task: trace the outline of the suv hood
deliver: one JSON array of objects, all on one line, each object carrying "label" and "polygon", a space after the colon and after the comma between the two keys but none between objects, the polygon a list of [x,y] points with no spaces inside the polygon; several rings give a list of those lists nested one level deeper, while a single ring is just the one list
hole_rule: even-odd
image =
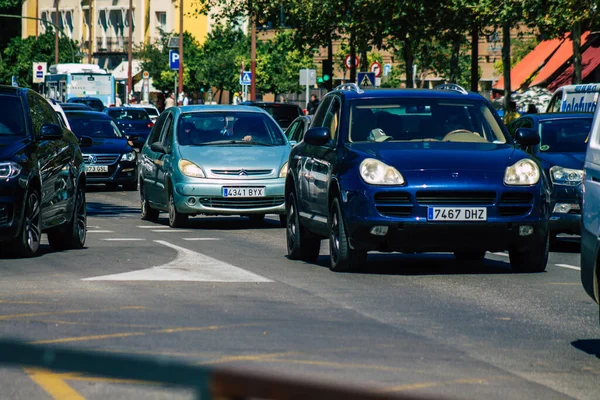
[{"label": "suv hood", "polygon": [[567,168],[578,169],[583,169],[585,158],[585,153],[546,153],[542,152],[535,155],[541,162],[544,169],[550,168],[553,166],[559,166]]},{"label": "suv hood", "polygon": [[369,157],[377,158],[401,171],[424,170],[500,171],[504,172],[506,168],[525,156],[524,152],[515,149],[514,145],[508,144],[477,143],[440,142],[387,142],[383,143],[354,143],[347,146],[350,150],[363,152]]},{"label": "suv hood", "polygon": [[132,152],[133,150],[128,144],[125,138],[120,139],[112,138],[101,139],[97,138],[93,138],[93,142],[92,146],[84,147],[81,148],[82,153],[87,154],[120,154]]}]

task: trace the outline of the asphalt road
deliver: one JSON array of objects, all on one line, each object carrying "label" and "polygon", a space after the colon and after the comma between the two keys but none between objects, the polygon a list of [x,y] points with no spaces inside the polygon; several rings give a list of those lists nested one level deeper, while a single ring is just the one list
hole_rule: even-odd
[{"label": "asphalt road", "polygon": [[[598,399],[600,395],[600,333],[597,307],[584,293],[579,280],[579,244],[576,237],[567,238],[551,254],[547,272],[538,274],[512,274],[506,254],[489,254],[483,263],[458,262],[450,254],[372,254],[366,273],[333,273],[329,271],[325,241],[317,265],[286,259],[284,230],[275,215],[256,225],[240,217],[196,217],[186,229],[169,229],[165,213],[157,224],[139,220],[138,193],[90,188],[88,195],[89,231],[85,250],[56,252],[44,244],[42,256],[35,259],[13,259],[0,255],[0,338],[16,338],[34,344],[181,361],[196,366],[245,367],[261,371],[363,385],[391,393],[489,399]],[[190,390],[75,373],[54,372],[29,368],[4,367],[0,369],[0,398],[23,399],[71,398],[75,399],[192,398]]]}]

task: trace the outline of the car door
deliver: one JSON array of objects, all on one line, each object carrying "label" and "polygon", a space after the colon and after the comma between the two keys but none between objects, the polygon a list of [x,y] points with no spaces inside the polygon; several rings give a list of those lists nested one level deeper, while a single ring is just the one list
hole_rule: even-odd
[{"label": "car door", "polygon": [[64,138],[52,140],[41,140],[41,129],[44,124],[53,124],[61,126],[60,121],[52,107],[42,98],[33,92],[28,92],[27,99],[30,109],[34,139],[38,144],[36,149],[41,181],[41,202],[42,224],[44,228],[55,226],[65,222],[69,217],[67,212],[72,208],[69,204],[73,196],[74,184],[71,174],[74,148],[72,143]]},{"label": "car door", "polygon": [[156,169],[157,173],[156,180],[156,198],[159,203],[165,205],[168,203],[168,193],[167,189],[169,184],[170,172],[173,167],[172,164],[172,155],[170,151],[172,147],[174,130],[174,119],[173,114],[169,113],[162,128],[160,137],[158,141],[166,147],[167,151],[166,153],[160,153],[156,163]]},{"label": "car door", "polygon": [[156,184],[157,172],[157,166],[156,162],[161,154],[152,150],[151,148],[151,144],[159,141],[162,130],[167,117],[171,113],[165,112],[159,118],[154,126],[146,143],[142,148],[141,155],[139,159],[140,181],[143,187],[143,192],[147,199],[151,204],[157,202],[157,197],[159,196]]}]

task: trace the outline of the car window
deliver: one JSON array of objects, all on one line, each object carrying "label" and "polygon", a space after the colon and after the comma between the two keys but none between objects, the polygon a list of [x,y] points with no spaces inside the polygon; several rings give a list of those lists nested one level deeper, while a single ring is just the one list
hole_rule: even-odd
[{"label": "car window", "polygon": [[522,119],[519,119],[508,124],[507,126],[507,130],[508,130],[510,135],[514,138],[516,134],[516,130],[520,127],[521,127],[522,121]]},{"label": "car window", "polygon": [[47,101],[37,98],[39,99],[36,100],[40,102],[40,106],[45,117],[46,123],[51,123],[56,125],[61,126],[61,123],[57,113]]},{"label": "car window", "polygon": [[27,132],[26,128],[25,119],[24,108],[21,100],[19,96],[0,95],[0,106],[3,111],[0,115],[0,136],[25,136]]},{"label": "car window", "polygon": [[134,121],[149,120],[148,114],[145,110],[141,109],[137,110],[120,110],[110,110],[107,112],[109,116],[116,120],[123,121]]},{"label": "car window", "polygon": [[159,115],[158,111],[154,108],[144,108],[150,116],[157,116]]},{"label": "car window", "polygon": [[321,103],[320,104],[315,114],[311,127],[324,127],[323,122],[327,114],[330,105],[333,98],[333,96],[328,96],[330,97],[325,97]]},{"label": "car window", "polygon": [[502,128],[494,117],[493,111],[484,101],[476,100],[460,100],[417,98],[404,98],[400,99],[360,99],[352,102],[350,120],[349,141],[353,142],[370,141],[374,142],[397,141],[434,141],[484,143],[506,143],[507,141]]},{"label": "car window", "polygon": [[530,118],[526,118],[522,120],[521,128],[527,128],[531,129],[534,127],[533,120],[529,119]]},{"label": "car window", "polygon": [[292,140],[299,142],[303,139],[303,136],[305,128],[305,121],[302,119],[301,119],[295,132],[294,133]]},{"label": "car window", "polygon": [[288,129],[286,132],[286,135],[289,140],[295,140],[294,137],[295,136],[298,129],[301,121],[295,121]]},{"label": "car window", "polygon": [[41,134],[41,128],[46,122],[47,124],[46,116],[39,100],[32,92],[28,92],[27,96],[27,100],[29,104],[33,133],[34,137],[39,138]]},{"label": "car window", "polygon": [[152,129],[147,140],[147,143],[151,144],[156,142],[159,140],[162,129],[166,120],[171,114],[171,113],[164,112],[158,119]]},{"label": "car window", "polygon": [[588,118],[577,118],[562,119],[543,121],[540,124],[540,134],[541,138],[540,145],[540,151],[549,153],[558,152],[585,152],[587,147],[587,140],[590,132],[592,121],[592,117]]},{"label": "car window", "polygon": [[164,126],[161,132],[160,138],[157,140],[161,143],[165,144],[169,143],[171,138],[172,138],[174,128],[173,119],[172,115],[169,115],[165,121]]},{"label": "car window", "polygon": [[340,117],[339,115],[341,106],[339,98],[334,98],[331,106],[328,111],[324,120],[323,126],[329,129],[331,139],[334,140],[336,139],[338,130]]},{"label": "car window", "polygon": [[547,112],[549,113],[560,112],[560,106],[561,106],[563,90],[561,89],[560,89],[556,91],[551,99],[549,104],[547,108]]},{"label": "car window", "polygon": [[124,137],[114,122],[114,121],[104,118],[73,116],[69,116],[68,118],[72,131],[77,137],[86,136],[97,138],[117,138]]},{"label": "car window", "polygon": [[246,144],[269,145],[282,145],[286,143],[284,136],[280,129],[269,116],[261,112],[248,112],[224,111],[222,112],[192,112],[183,114],[179,119],[177,126],[177,135],[179,144],[184,146],[205,145],[237,145]]}]

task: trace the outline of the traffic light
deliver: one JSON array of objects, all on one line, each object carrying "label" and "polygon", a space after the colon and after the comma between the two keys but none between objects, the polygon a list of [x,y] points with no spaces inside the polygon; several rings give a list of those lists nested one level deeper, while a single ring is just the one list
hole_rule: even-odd
[{"label": "traffic light", "polygon": [[319,83],[322,83],[324,87],[328,90],[332,90],[333,71],[332,66],[332,62],[326,59],[322,61],[322,78],[320,78]]}]

